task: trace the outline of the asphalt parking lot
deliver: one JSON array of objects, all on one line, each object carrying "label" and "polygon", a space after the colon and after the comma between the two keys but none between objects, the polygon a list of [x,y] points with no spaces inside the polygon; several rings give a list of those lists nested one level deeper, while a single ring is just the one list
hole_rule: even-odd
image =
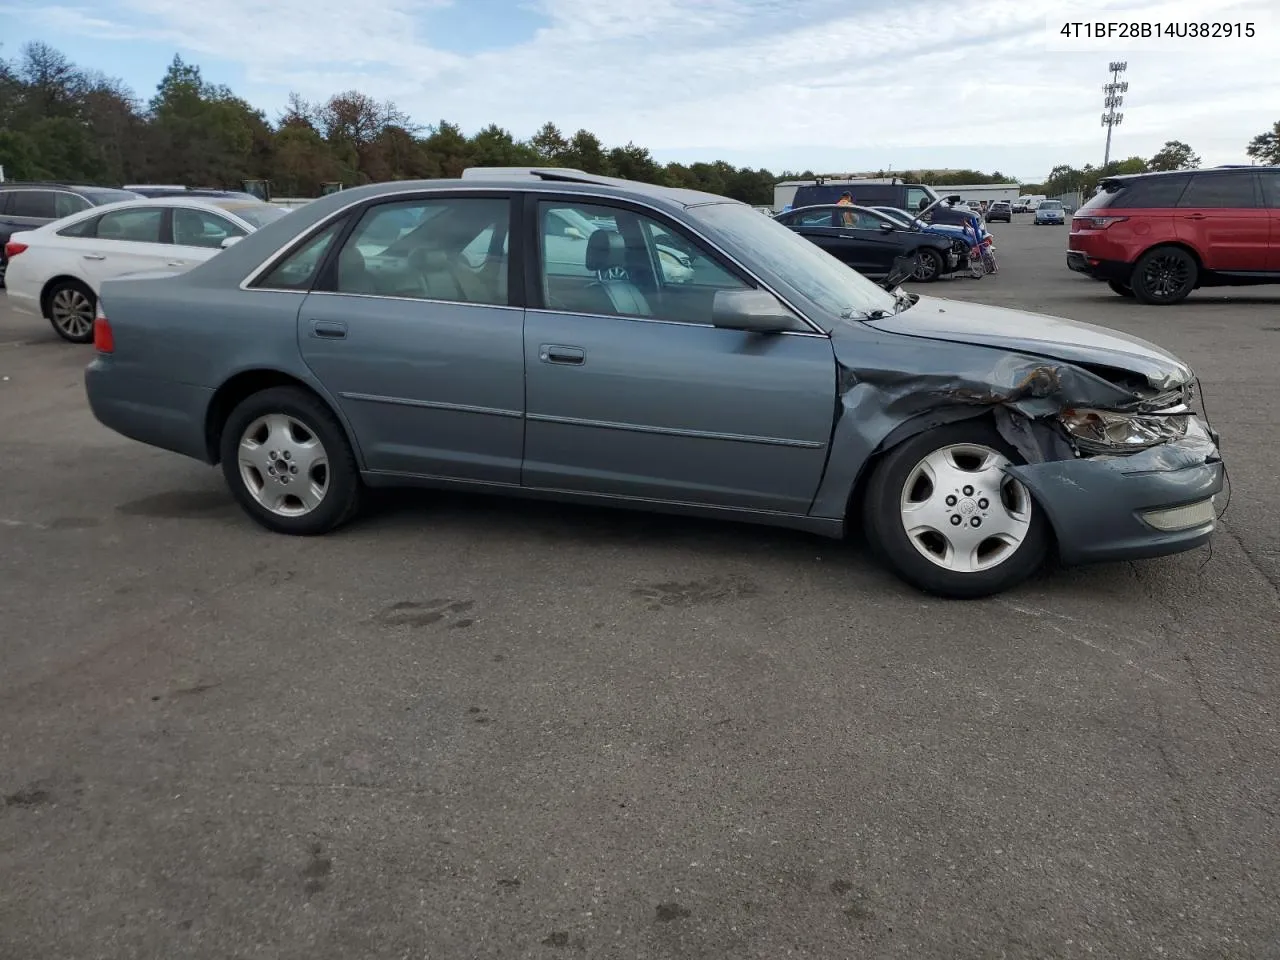
[{"label": "asphalt parking lot", "polygon": [[394,495],[338,535],[305,541],[266,534],[240,515],[214,469],[124,440],[97,425],[86,408],[80,374],[91,350],[61,343],[46,324],[0,311],[0,958],[505,958],[516,957],[827,958],[1274,957],[1280,938],[1280,417],[1280,288],[1198,293],[1178,308],[1144,308],[1064,269],[1065,228],[995,224],[1001,273],[932,285],[928,293],[1038,310],[1126,329],[1172,348],[1197,367],[1228,463],[1234,495],[1213,549],[1149,562],[1049,572],[1005,597],[965,604],[926,599],[876,567],[860,548],[778,530],[454,495]]}]

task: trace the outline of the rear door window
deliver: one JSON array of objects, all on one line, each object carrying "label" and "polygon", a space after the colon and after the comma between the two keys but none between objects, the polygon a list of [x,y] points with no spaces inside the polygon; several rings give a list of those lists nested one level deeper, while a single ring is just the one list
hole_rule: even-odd
[{"label": "rear door window", "polygon": [[54,194],[55,200],[55,213],[58,218],[69,216],[87,209],[92,205],[87,200],[78,195],[66,192],[58,192]]},{"label": "rear door window", "polygon": [[14,198],[12,202],[12,215],[20,217],[51,220],[56,218],[55,194],[51,191],[45,190],[20,190],[14,192]]},{"label": "rear door window", "polygon": [[1208,173],[1193,175],[1178,204],[1181,208],[1246,209],[1260,207],[1256,194],[1254,174],[1248,171],[1236,173]]},{"label": "rear door window", "polygon": [[98,221],[97,232],[97,239],[146,243],[160,243],[164,213],[163,208],[143,208],[119,210],[104,214]]}]

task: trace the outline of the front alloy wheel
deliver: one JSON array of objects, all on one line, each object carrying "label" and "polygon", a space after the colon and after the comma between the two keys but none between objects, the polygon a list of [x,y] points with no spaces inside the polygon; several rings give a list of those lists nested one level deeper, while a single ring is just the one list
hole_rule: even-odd
[{"label": "front alloy wheel", "polygon": [[922,248],[917,251],[914,260],[914,268],[911,277],[920,282],[932,282],[937,280],[943,272],[943,259],[940,253],[932,248]]},{"label": "front alloy wheel", "polygon": [[1010,460],[994,450],[978,444],[955,444],[933,451],[918,462],[903,484],[900,501],[901,520],[912,544],[921,555],[943,569],[967,574],[994,567],[1012,555],[1027,537],[1033,503],[1024,485],[1002,473]]},{"label": "front alloy wheel", "polygon": [[872,473],[863,505],[863,522],[871,546],[905,580],[930,593],[951,598],[980,598],[1009,588],[1037,571],[1047,556],[1050,540],[1048,522],[1026,486],[1006,471],[1023,461],[989,421],[977,419],[930,430],[910,438],[885,454]]}]

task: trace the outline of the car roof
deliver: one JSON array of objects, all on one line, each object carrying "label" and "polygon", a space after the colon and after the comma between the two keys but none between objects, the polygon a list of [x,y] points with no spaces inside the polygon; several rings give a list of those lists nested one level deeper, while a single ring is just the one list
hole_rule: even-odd
[{"label": "car roof", "polygon": [[[235,206],[226,206],[218,202],[218,198],[178,196],[163,196],[151,198],[142,197],[100,205],[73,215],[80,219],[87,219],[109,212],[145,207],[166,207],[203,209],[213,211],[226,215],[236,216]],[[249,206],[251,201],[237,201],[237,206]],[[261,201],[255,201],[260,205],[270,206]]]},{"label": "car roof", "polygon": [[[648,200],[661,199],[687,208],[712,203],[738,202],[719,195],[683,188],[676,188],[593,174],[570,168],[544,167],[474,167],[464,170],[461,178],[456,180],[410,181],[396,182],[418,184],[417,189],[425,189],[423,183],[438,189],[462,189],[473,188],[479,183],[516,189],[527,189],[534,183],[567,189],[573,192],[603,187],[619,192],[620,200],[629,195]],[[384,187],[390,184],[374,184],[369,187]]]},{"label": "car roof", "polygon": [[1142,179],[1150,179],[1177,176],[1196,175],[1219,175],[1241,170],[1250,170],[1262,173],[1280,173],[1280,165],[1221,165],[1213,168],[1198,168],[1170,171],[1151,171],[1129,174],[1117,174],[1104,177],[1100,179],[1099,184],[1111,182],[1122,183]]},{"label": "car roof", "polygon": [[91,192],[105,190],[110,190],[116,192],[133,192],[124,190],[120,188],[66,183],[54,181],[1,181],[0,190],[39,190],[37,189]]}]

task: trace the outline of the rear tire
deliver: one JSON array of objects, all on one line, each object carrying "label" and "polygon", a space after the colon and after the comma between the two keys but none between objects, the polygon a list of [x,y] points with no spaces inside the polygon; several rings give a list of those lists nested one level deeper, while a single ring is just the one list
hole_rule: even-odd
[{"label": "rear tire", "polygon": [[325,534],[351,519],[359,509],[362,489],[358,465],[343,428],[328,407],[312,393],[298,387],[273,387],[247,397],[232,411],[222,429],[220,450],[223,475],[235,499],[254,520],[273,532],[302,536]]},{"label": "rear tire", "polygon": [[94,319],[96,312],[96,297],[88,287],[78,281],[68,280],[59,283],[50,290],[47,296],[47,318],[59,336],[71,343],[84,344],[94,342]]},{"label": "rear tire", "polygon": [[1134,298],[1135,295],[1131,286],[1128,284],[1118,280],[1107,281],[1108,285],[1113,292],[1123,297],[1130,298]]},{"label": "rear tire", "polygon": [[1199,269],[1195,259],[1191,254],[1179,247],[1164,246],[1153,248],[1141,256],[1136,263],[1131,278],[1131,283],[1135,298],[1141,303],[1151,305],[1170,305],[1183,301],[1197,286]]},{"label": "rear tire", "polygon": [[1051,538],[1047,518],[1024,485],[1002,473],[1002,467],[1025,462],[987,420],[971,420],[917,434],[890,450],[873,470],[862,506],[864,527],[871,547],[903,580],[927,592],[948,598],[969,599],[999,593],[1026,579],[1039,569],[1049,553]]}]

